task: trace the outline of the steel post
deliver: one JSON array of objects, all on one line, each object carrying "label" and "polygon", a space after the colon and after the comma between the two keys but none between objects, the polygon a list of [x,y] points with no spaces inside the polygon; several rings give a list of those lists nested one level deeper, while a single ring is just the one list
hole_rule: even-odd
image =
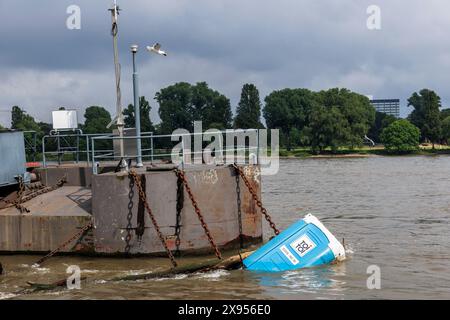
[{"label": "steel post", "polygon": [[136,167],[143,167],[142,159],[141,134],[140,110],[138,80],[138,74],[136,68],[136,58],[137,46],[132,46],[133,74],[133,88],[135,116],[135,127],[137,139],[136,140],[137,150]]}]

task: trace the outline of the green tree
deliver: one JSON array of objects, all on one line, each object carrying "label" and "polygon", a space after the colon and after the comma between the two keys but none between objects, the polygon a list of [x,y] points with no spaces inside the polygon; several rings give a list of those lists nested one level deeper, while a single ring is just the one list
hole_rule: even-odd
[{"label": "green tree", "polygon": [[[154,132],[155,129],[150,117],[151,107],[149,103],[145,98],[145,96],[141,96],[139,100],[140,109],[141,129],[142,132]],[[135,112],[133,104],[129,104],[127,108],[123,112],[124,116],[125,127],[131,128],[135,128]]]},{"label": "green tree", "polygon": [[442,136],[444,140],[448,143],[449,143],[450,139],[450,116],[449,116],[442,120]]},{"label": "green tree", "polygon": [[450,116],[450,108],[444,108],[446,109],[442,109],[440,112],[440,116],[441,120],[443,120],[449,116]]},{"label": "green tree", "polygon": [[19,107],[17,106],[13,106],[12,108],[11,115],[12,119],[11,126],[12,129],[16,129],[24,131],[35,131],[41,134],[41,132],[39,126],[36,122],[33,117],[29,115]]},{"label": "green tree", "polygon": [[[108,133],[112,132],[112,128],[107,128],[107,125],[112,121],[111,116],[109,112],[104,108],[100,106],[91,106],[86,109],[84,115],[85,121],[82,127],[83,133],[88,134]],[[101,139],[95,142],[94,146],[96,151],[105,150],[110,150],[114,147],[112,141]],[[80,147],[83,151],[86,147],[86,146],[83,138],[80,143]]]},{"label": "green tree", "polygon": [[205,82],[199,82],[195,86],[185,82],[181,82],[162,89],[156,94],[155,98],[159,104],[159,113],[161,120],[161,124],[160,128],[162,132],[168,134],[172,133],[176,129],[183,128],[193,132],[193,121],[202,121],[204,130],[215,126],[223,128],[230,128],[232,120],[232,113],[229,99],[217,91],[210,89]]},{"label": "green tree", "polygon": [[179,128],[183,128],[192,132],[193,128],[192,94],[191,85],[185,82],[180,82],[162,89],[158,92],[156,94],[155,98],[159,104],[159,108],[158,112],[161,120],[160,129],[162,134],[170,134],[175,130]]},{"label": "green tree", "polygon": [[[283,140],[290,151],[293,140],[291,136],[294,127],[302,132],[302,144],[311,146],[314,150],[319,152],[327,147],[337,150],[338,146],[345,145],[354,147],[362,144],[364,138],[375,119],[375,110],[367,97],[344,89],[337,88],[315,93],[305,89],[287,89],[272,92],[265,100],[266,104],[263,111],[268,128],[277,128],[281,130]],[[330,114],[336,117],[336,123],[332,125]],[[321,128],[321,124],[327,127]]]},{"label": "green tree", "polygon": [[337,106],[328,107],[322,106],[318,106],[311,111],[308,125],[302,131],[303,142],[310,145],[313,152],[316,153],[322,152],[326,147],[331,147],[332,151],[336,152],[340,146],[347,144],[351,131],[348,121]]},{"label": "green tree", "polygon": [[291,133],[293,128],[301,129],[306,125],[308,117],[309,111],[317,105],[314,93],[307,89],[285,89],[278,91],[274,91],[265,98],[265,105],[263,109],[263,114],[268,128],[273,129],[280,129],[286,143],[287,150],[291,150],[292,144]]},{"label": "green tree", "polygon": [[213,124],[225,128],[231,128],[232,118],[232,114],[230,102],[228,98],[216,91],[209,88],[206,82],[200,82],[191,87],[192,93],[193,119],[195,121],[202,121],[204,129],[214,128]]},{"label": "green tree", "polygon": [[[364,137],[368,132],[375,119],[375,108],[370,103],[369,99],[365,96],[352,92],[347,89],[334,88],[326,91],[322,91],[318,93],[318,103],[326,107],[337,107],[348,123],[347,128],[342,127],[343,135],[346,139],[345,144],[351,147],[359,146],[362,145]],[[340,141],[342,137],[338,139]]]},{"label": "green tree", "polygon": [[84,115],[85,121],[83,127],[83,132],[88,134],[101,133],[108,133],[112,131],[110,128],[108,130],[107,126],[111,121],[111,116],[109,112],[104,108],[100,106],[89,106],[85,111]]},{"label": "green tree", "polygon": [[264,128],[260,121],[261,113],[261,103],[258,90],[255,85],[251,84],[245,84],[242,88],[240,100],[238,106],[236,110],[236,116],[234,120],[234,128],[246,129],[253,128]]},{"label": "green tree", "polygon": [[420,129],[418,128],[407,120],[402,119],[396,121],[392,123],[386,128],[382,132],[380,137],[382,142],[387,150],[391,152],[402,153],[414,151],[418,149],[420,136]]},{"label": "green tree", "polygon": [[393,122],[397,120],[397,118],[391,115],[385,114],[387,113],[379,112],[377,111],[375,115],[375,120],[369,130],[368,134],[367,134],[369,138],[370,138],[374,141],[379,143],[380,142],[380,135],[383,129],[390,125]]},{"label": "green tree", "polygon": [[430,141],[433,145],[433,150],[436,142],[438,142],[441,137],[441,120],[440,116],[441,100],[439,96],[434,91],[427,89],[423,89],[418,93],[414,92],[408,100],[408,106],[412,106],[415,110],[408,116],[409,121],[420,129],[422,138],[425,141]]}]

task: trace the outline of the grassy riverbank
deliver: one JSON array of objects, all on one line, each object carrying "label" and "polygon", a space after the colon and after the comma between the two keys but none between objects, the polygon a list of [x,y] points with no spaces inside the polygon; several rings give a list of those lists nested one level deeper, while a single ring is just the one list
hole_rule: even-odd
[{"label": "grassy riverbank", "polygon": [[327,157],[346,158],[371,157],[376,156],[421,155],[437,155],[446,154],[450,155],[450,147],[443,145],[435,145],[435,149],[433,150],[431,145],[421,145],[418,151],[405,154],[396,154],[388,152],[382,145],[377,145],[379,146],[371,147],[366,146],[355,148],[342,147],[333,153],[331,149],[327,149],[318,154],[313,153],[310,148],[294,148],[289,151],[284,148],[280,148],[280,157],[291,158],[329,158]]}]

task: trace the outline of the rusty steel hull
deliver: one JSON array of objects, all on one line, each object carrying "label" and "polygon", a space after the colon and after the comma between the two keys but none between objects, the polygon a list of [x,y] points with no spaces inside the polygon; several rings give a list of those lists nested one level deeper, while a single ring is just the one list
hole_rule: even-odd
[{"label": "rusty steel hull", "polygon": [[[130,195],[130,179],[128,175],[112,174],[94,175],[92,180],[93,200],[92,210],[95,223],[94,236],[95,252],[106,254],[164,254],[164,248],[147,213],[145,213],[145,228],[142,237],[136,236],[139,195],[135,185]],[[191,169],[186,172],[186,177],[206,223],[214,240],[219,247],[232,248],[240,245],[236,181],[234,169],[227,167],[213,167],[206,169]],[[201,254],[213,252],[211,246],[190,200],[184,189],[183,206],[181,213],[180,244],[177,248],[175,231],[177,211],[177,177],[173,171],[159,172],[143,172],[139,173],[145,175],[145,190],[150,207],[171,250],[178,250],[187,254]],[[242,180],[240,180],[240,190],[242,221],[242,230],[245,245],[262,241],[262,225],[261,216]],[[255,189],[260,195],[260,182],[259,167],[246,167],[245,172]],[[131,218],[126,218],[129,213]]]},{"label": "rusty steel hull", "polygon": [[[142,200],[140,204],[137,187],[131,185],[128,174],[110,173],[91,175],[84,166],[70,168],[64,167],[41,170],[40,174],[49,185],[66,174],[69,182],[63,187],[49,193],[38,196],[24,204],[31,212],[21,214],[14,206],[0,210],[0,253],[43,252],[52,250],[71,237],[83,226],[93,220],[95,228],[60,251],[101,255],[164,255],[165,251],[147,212],[143,211]],[[143,169],[137,173],[146,177],[144,187],[149,205],[171,250],[178,250],[182,254],[207,254],[213,252],[207,237],[189,198],[186,190],[177,196],[177,177],[173,171],[154,171],[148,172]],[[234,169],[229,167],[207,165],[186,170],[186,177],[206,223],[217,245],[225,249],[240,247],[237,182]],[[261,215],[243,181],[239,178],[243,243],[244,247],[262,241],[262,222]],[[259,166],[246,166],[243,171],[260,197],[260,180]],[[182,200],[182,208],[179,212],[180,242],[177,247],[175,229],[177,218],[177,204]],[[144,228],[138,233],[139,221],[144,223]]]},{"label": "rusty steel hull", "polygon": [[[79,187],[64,187],[39,196],[23,204],[31,211],[22,213],[14,207],[11,207],[0,210],[0,252],[46,252],[52,250],[76,233],[79,227],[84,225],[93,219],[90,212],[91,200],[91,193],[90,189]],[[75,241],[69,247],[62,248],[61,252],[91,252],[93,247],[92,234],[87,233],[80,241]]]}]

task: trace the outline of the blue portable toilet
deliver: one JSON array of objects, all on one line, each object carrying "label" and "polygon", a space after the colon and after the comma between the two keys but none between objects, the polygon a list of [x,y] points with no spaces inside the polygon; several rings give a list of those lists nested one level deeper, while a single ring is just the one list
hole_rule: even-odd
[{"label": "blue portable toilet", "polygon": [[252,254],[243,261],[245,268],[249,270],[258,271],[274,272],[292,270],[302,268],[328,264],[334,261],[341,261],[345,259],[345,250],[343,246],[315,216],[308,214],[301,220],[295,223],[275,237]]}]

